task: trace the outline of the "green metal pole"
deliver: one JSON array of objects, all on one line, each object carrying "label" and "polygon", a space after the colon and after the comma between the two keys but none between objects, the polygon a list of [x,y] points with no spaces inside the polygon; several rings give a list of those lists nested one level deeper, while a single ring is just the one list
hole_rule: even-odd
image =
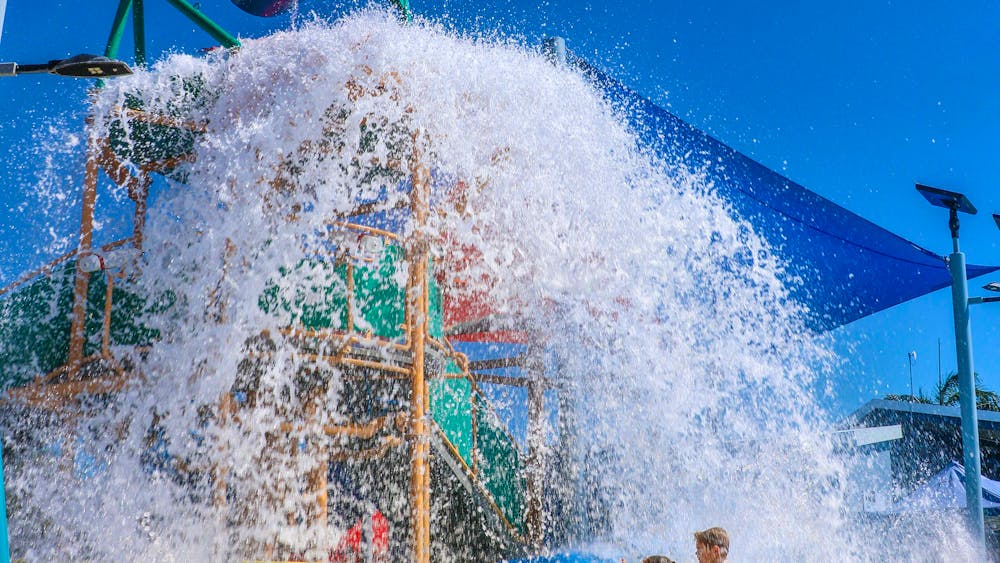
[{"label": "green metal pole", "polygon": [[225,48],[235,48],[240,46],[240,41],[223,29],[188,2],[185,0],[167,0],[170,4],[181,12],[202,29],[210,35]]},{"label": "green metal pole", "polygon": [[10,563],[11,560],[10,555],[8,529],[8,523],[6,506],[5,483],[2,458],[2,442],[0,442],[0,563]]},{"label": "green metal pole", "polygon": [[566,66],[567,62],[567,51],[564,37],[554,36],[544,40],[542,48],[544,54],[551,63],[556,66],[561,68]]},{"label": "green metal pole", "polygon": [[118,51],[121,39],[124,32],[125,22],[129,10],[132,4],[132,0],[120,0],[113,23],[111,32],[105,49],[104,56],[111,59],[117,58]]},{"label": "green metal pole", "polygon": [[413,18],[410,8],[409,4],[409,0],[393,0],[402,17],[405,22],[412,22]]},{"label": "green metal pole", "polygon": [[143,0],[133,0],[133,24],[134,46],[134,62],[140,68],[145,67],[146,63],[145,41],[144,20],[144,11]]},{"label": "green metal pole", "polygon": [[953,252],[949,257],[949,268],[951,273],[960,401],[963,455],[963,462],[965,473],[965,489],[970,530],[980,549],[985,551],[985,531],[981,487],[981,464],[971,336],[971,329],[965,256],[960,250],[958,233],[959,227],[957,211],[951,208],[950,223],[953,245]]}]

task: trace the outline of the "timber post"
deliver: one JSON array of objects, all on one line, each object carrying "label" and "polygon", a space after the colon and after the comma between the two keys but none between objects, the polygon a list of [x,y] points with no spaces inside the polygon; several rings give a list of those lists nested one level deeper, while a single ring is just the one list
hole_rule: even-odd
[{"label": "timber post", "polygon": [[83,360],[86,335],[86,314],[90,275],[81,268],[80,259],[91,251],[93,236],[93,223],[99,168],[98,158],[100,150],[95,131],[91,124],[91,132],[88,137],[87,156],[81,214],[80,239],[76,257],[76,271],[74,283],[74,299],[72,308],[68,362],[71,370],[78,370]]},{"label": "timber post", "polygon": [[545,440],[544,409],[544,397],[545,383],[543,377],[543,366],[537,350],[529,351],[526,364],[528,397],[528,454],[526,472],[526,538],[529,545],[536,550],[542,547],[544,536],[543,494],[545,470],[544,457]]},{"label": "timber post", "polygon": [[421,162],[418,132],[413,135],[413,151],[410,164],[411,180],[411,208],[415,224],[407,249],[409,275],[406,296],[406,314],[409,345],[412,356],[409,430],[410,434],[411,466],[410,485],[412,560],[416,563],[428,563],[430,559],[430,495],[429,430],[427,415],[428,398],[426,380],[424,351],[427,334],[427,264],[429,256],[425,230],[429,211],[429,172]]}]

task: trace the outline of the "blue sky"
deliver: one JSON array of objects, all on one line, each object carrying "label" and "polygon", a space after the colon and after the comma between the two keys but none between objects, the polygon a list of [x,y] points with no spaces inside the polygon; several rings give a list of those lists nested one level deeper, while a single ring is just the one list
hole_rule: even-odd
[{"label": "blue sky", "polygon": [[[936,2],[847,1],[838,3],[776,2],[549,1],[437,2],[411,0],[414,12],[460,29],[514,34],[532,45],[548,34],[565,36],[568,46],[699,128],[793,180],[908,239],[940,254],[951,251],[945,210],[930,207],[912,188],[915,181],[967,193],[981,214],[963,218],[963,247],[970,262],[1000,264],[1000,234],[988,213],[1000,211],[1000,135],[1000,3],[964,2],[959,9]],[[35,178],[44,165],[32,141],[51,127],[70,133],[81,133],[86,83],[68,79],[26,76],[0,79],[0,147],[6,162],[0,197],[0,280],[7,281],[46,260],[32,250],[48,238],[47,225],[72,230],[78,213],[67,204],[63,215],[38,217]],[[938,378],[938,339],[943,373],[956,368],[950,296],[946,289],[865,319],[835,332],[836,347],[847,360],[833,380],[838,412],[847,412],[880,392],[908,392],[908,351],[917,351],[913,385],[930,392]],[[83,52],[102,53],[117,1],[9,0],[0,48],[0,61],[39,62]],[[214,43],[160,0],[146,0],[148,51],[153,60],[168,50],[195,52]],[[986,386],[1000,391],[1000,304],[973,308],[975,364]],[[200,7],[230,32],[247,37],[288,26],[289,15],[266,20],[244,14],[226,0],[201,0]],[[326,0],[300,0],[299,12],[337,13],[345,3]],[[79,152],[67,149],[60,165],[70,172]],[[988,276],[970,284],[975,295]],[[132,48],[126,36],[121,53]]]}]

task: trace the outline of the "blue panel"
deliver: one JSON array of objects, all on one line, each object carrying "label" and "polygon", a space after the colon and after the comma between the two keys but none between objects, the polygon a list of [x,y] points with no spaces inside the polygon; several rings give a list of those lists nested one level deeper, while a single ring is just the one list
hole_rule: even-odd
[{"label": "blue panel", "polygon": [[[577,57],[571,57],[571,63],[580,68],[605,94],[609,102],[626,115],[642,143],[671,162],[681,162],[696,170],[705,172],[708,180],[714,182],[719,195],[729,202],[736,213],[753,224],[754,228],[786,261],[786,281],[798,278],[804,283],[790,284],[793,297],[809,309],[808,325],[817,330],[829,330],[890,307],[950,285],[950,276],[942,257],[918,246],[833,203],[743,155],[691,126]],[[981,276],[999,268],[969,265],[967,269],[969,278]]]},{"label": "blue panel", "polygon": [[530,557],[523,559],[509,560],[505,563],[616,563],[619,559],[606,558],[579,552],[566,552],[562,553],[558,553],[546,556],[540,556]]}]

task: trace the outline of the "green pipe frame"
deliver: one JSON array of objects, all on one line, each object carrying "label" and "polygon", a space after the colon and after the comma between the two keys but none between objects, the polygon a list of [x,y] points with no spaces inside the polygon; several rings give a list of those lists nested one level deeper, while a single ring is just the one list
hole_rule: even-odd
[{"label": "green pipe frame", "polygon": [[145,42],[144,13],[143,0],[132,0],[133,4],[133,25],[134,47],[134,61],[137,66],[141,68],[145,67],[146,63]]},{"label": "green pipe frame", "polygon": [[120,0],[113,22],[112,29],[105,49],[104,56],[113,59],[117,57],[118,52],[125,25],[125,20],[131,7],[132,0]]},{"label": "green pipe frame", "polygon": [[240,46],[240,41],[219,26],[188,2],[185,0],[167,0],[167,2],[177,9],[216,40],[224,47],[228,49],[236,48]]},{"label": "green pipe frame", "polygon": [[[125,28],[125,21],[131,7],[133,14],[134,60],[136,65],[143,68],[146,63],[144,13],[143,0],[120,0],[118,5],[105,51],[104,56],[113,59],[117,57],[120,44]],[[186,0],[165,0],[172,6],[183,14],[227,49],[237,48],[241,45],[239,40],[206,16]],[[405,22],[412,22],[413,16],[410,7],[409,0],[391,0]]]},{"label": "green pipe frame", "polygon": [[[105,49],[104,56],[113,59],[117,57],[129,10],[133,8],[133,27],[135,50],[134,60],[137,66],[146,66],[144,14],[144,0],[120,0],[113,22],[111,32]],[[239,40],[214,22],[185,0],[165,0],[172,6],[179,11],[223,46],[228,49],[238,48],[240,44]],[[408,0],[401,1],[408,4]]]},{"label": "green pipe frame", "polygon": [[399,11],[402,18],[405,22],[412,22],[413,18],[410,8],[409,4],[409,0],[393,0],[393,3]]}]

